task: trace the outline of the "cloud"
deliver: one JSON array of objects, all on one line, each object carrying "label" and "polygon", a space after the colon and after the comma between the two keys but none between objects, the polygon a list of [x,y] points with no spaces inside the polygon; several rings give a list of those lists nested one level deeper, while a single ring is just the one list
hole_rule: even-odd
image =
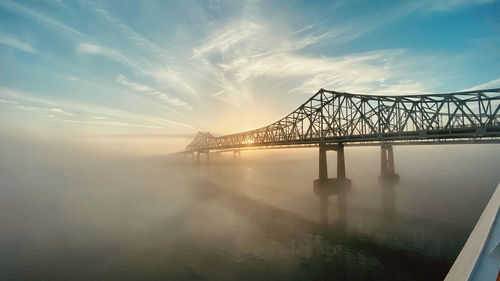
[{"label": "cloud", "polygon": [[244,21],[236,25],[237,26],[232,25],[228,26],[225,30],[219,31],[213,36],[203,45],[198,49],[193,49],[193,58],[206,54],[212,51],[216,50],[220,52],[224,52],[236,44],[240,42],[249,37],[258,33],[261,27],[257,23]]},{"label": "cloud", "polygon": [[43,113],[51,113],[48,115],[52,116],[56,116],[53,114],[58,114],[62,115],[73,116],[74,114],[60,108],[50,108],[44,107],[32,106],[18,105],[17,108],[27,111]]},{"label": "cloud", "polygon": [[64,34],[73,38],[85,36],[82,33],[71,27],[64,24],[59,21],[52,18],[44,15],[38,12],[23,5],[7,0],[0,1],[0,6],[1,6],[14,12],[30,18],[39,22],[49,28],[55,29],[59,32],[64,33]]},{"label": "cloud", "polygon": [[149,92],[153,90],[149,87],[150,86],[140,84],[133,82],[123,75],[121,75],[121,74],[117,76],[116,80],[118,83],[131,88],[134,90],[144,92]]},{"label": "cloud", "polygon": [[[402,63],[395,61],[408,53],[403,49],[387,49],[336,57],[327,57],[308,54],[302,49],[319,44],[329,44],[333,46],[346,43],[383,25],[396,20],[411,12],[400,6],[386,10],[374,12],[361,18],[354,18],[346,22],[330,27],[332,23],[324,21],[316,24],[310,24],[295,31],[277,28],[267,21],[262,21],[257,24],[244,18],[239,22],[231,22],[220,28],[210,32],[200,46],[193,48],[193,54],[191,58],[200,74],[209,77],[209,82],[214,88],[211,92],[213,98],[239,108],[243,107],[257,94],[251,90],[259,84],[271,84],[287,93],[312,94],[320,88],[331,88],[339,90],[350,90],[366,92],[373,92],[383,88],[388,92],[424,92],[426,87],[424,83],[402,83],[397,79],[412,80],[400,74],[404,72]],[[389,89],[390,83],[397,85]]]},{"label": "cloud", "polygon": [[193,84],[196,82],[192,80],[187,82],[183,77],[182,73],[177,72],[170,69],[161,69],[156,72],[156,77],[157,81],[162,82],[167,82],[166,86],[176,90],[181,93],[187,94],[195,100],[200,102],[200,97],[197,91],[189,84]]},{"label": "cloud", "polygon": [[79,43],[76,47],[77,52],[81,54],[100,55],[105,56],[117,62],[130,67],[139,71],[144,72],[144,67],[141,63],[130,57],[122,54],[120,51],[110,48],[102,46],[96,44],[86,43]]},{"label": "cloud", "polygon": [[30,45],[28,43],[22,42],[17,39],[12,37],[8,37],[4,35],[0,35],[0,44],[3,44],[11,47],[20,50],[31,53],[37,53],[37,51]]},{"label": "cloud", "polygon": [[474,86],[470,88],[464,89],[461,91],[472,91],[476,90],[485,89],[500,88],[500,78],[498,78],[491,81],[475,86]]},{"label": "cloud", "polygon": [[193,108],[188,104],[180,99],[174,98],[164,93],[159,92],[157,91],[153,91],[155,92],[151,92],[151,94],[156,95],[159,99],[164,101],[169,104],[173,106],[179,107],[183,107],[191,111],[193,111]]},{"label": "cloud", "polygon": [[18,104],[18,102],[10,100],[8,100],[0,99],[0,103],[5,104]]},{"label": "cloud", "polygon": [[[216,84],[219,88],[212,96],[217,99],[236,107],[242,107],[252,96],[248,88],[260,81],[274,81],[275,85],[282,83],[288,85],[287,92],[311,94],[315,92],[320,88],[332,88],[338,90],[348,90],[362,92],[373,92],[385,87],[386,92],[394,93],[425,92],[425,84],[394,81],[396,86],[389,88],[388,84],[390,80],[398,79],[402,65],[395,61],[407,53],[405,49],[392,49],[361,53],[338,57],[322,57],[299,54],[295,50],[311,44],[315,44],[328,37],[340,36],[341,32],[333,31],[314,36],[309,34],[303,34],[298,44],[293,34],[284,34],[274,35],[270,39],[271,33],[263,24],[259,26],[259,33],[249,37],[244,35],[238,36],[241,24],[235,26],[232,30],[228,27],[223,29],[222,35],[215,36],[216,39],[231,37],[232,46],[218,47],[217,40],[208,40],[208,45],[200,48],[198,54],[205,53],[208,57],[210,52],[225,52],[224,58],[218,60],[201,56],[193,58],[215,67],[207,68],[215,78]],[[312,31],[313,27],[304,28],[301,32]],[[274,50],[270,52],[262,52],[262,50]]]},{"label": "cloud", "polygon": [[96,13],[106,20],[120,31],[126,38],[132,42],[137,46],[141,48],[150,56],[154,57],[159,60],[163,63],[167,63],[172,64],[171,56],[166,48],[160,47],[155,43],[135,31],[129,26],[119,19],[115,17],[105,9],[94,2],[88,2],[88,3]]},{"label": "cloud", "polygon": [[47,99],[41,98],[16,90],[10,88],[2,87],[0,85],[0,94],[2,94],[6,95],[10,98],[11,98],[15,99],[19,101],[28,102],[45,105],[53,106],[57,106],[57,104],[56,103],[52,101]]},{"label": "cloud", "polygon": [[164,127],[162,126],[148,125],[129,123],[112,121],[103,121],[83,120],[77,120],[61,119],[60,121],[71,123],[75,123],[93,125],[115,126],[122,127],[135,127],[151,129],[160,129]]},{"label": "cloud", "polygon": [[[141,102],[148,101],[147,106],[164,111],[157,116],[127,112],[133,105],[118,101],[116,107],[85,104],[77,101],[58,101],[57,105],[41,104],[37,107],[58,108],[72,113],[82,122],[114,122],[147,126],[165,126],[182,129],[192,129],[191,125],[209,118],[201,115],[208,111],[220,113],[224,110],[243,110],[256,107],[262,97],[283,101],[282,106],[288,106],[292,96],[313,94],[320,88],[374,94],[392,94],[425,93],[433,86],[433,73],[419,74],[416,70],[427,66],[408,49],[381,49],[368,52],[350,53],[347,43],[357,44],[354,40],[415,12],[444,11],[475,4],[484,4],[491,1],[412,1],[383,4],[360,15],[343,13],[358,4],[348,1],[339,1],[332,6],[339,17],[309,17],[302,11],[286,10],[270,18],[251,2],[238,6],[229,17],[220,17],[221,11],[207,10],[206,5],[191,2],[175,5],[180,10],[191,11],[196,10],[197,28],[191,28],[189,21],[164,22],[169,31],[166,37],[163,31],[155,33],[154,26],[141,30],[144,25],[131,22],[122,14],[112,14],[104,2],[84,2],[64,8],[83,18],[93,17],[98,27],[91,36],[82,32],[87,28],[79,27],[87,21],[73,20],[66,22],[54,12],[52,18],[42,14],[43,10],[38,10],[16,2],[0,0],[0,5],[55,31],[57,35],[70,39],[70,47],[83,59],[94,57],[92,64],[77,65],[92,74],[86,77],[60,76],[66,79],[80,82],[71,84],[101,86],[99,71],[117,69],[109,81],[109,86],[102,89],[141,98]],[[30,44],[12,38],[5,44],[0,36],[0,43],[28,52],[37,52]],[[36,106],[34,99],[21,106]],[[64,113],[46,112],[55,118]],[[107,63],[113,64],[113,68],[98,67]],[[197,110],[208,105],[214,107],[205,111]],[[221,102],[229,105],[227,109],[222,107]],[[178,115],[174,118],[168,115],[173,112]],[[344,55],[336,55],[338,49]],[[191,111],[186,115],[183,109]]]},{"label": "cloud", "polygon": [[442,0],[440,1],[426,1],[425,8],[429,10],[430,11],[449,11],[455,9],[473,5],[481,5],[494,3],[497,0]]},{"label": "cloud", "polygon": [[[158,128],[168,127],[172,128],[193,130],[192,126],[164,118],[151,115],[141,114],[110,107],[73,100],[44,99],[36,97],[30,94],[8,88],[0,87],[0,98],[2,94],[16,99],[18,104],[17,108],[27,111],[40,112],[57,117],[59,115],[74,116],[73,121],[77,122],[92,121],[96,121],[95,116],[108,119],[111,122],[125,123],[142,125],[143,127]],[[39,105],[28,105],[24,103],[34,103]],[[55,105],[57,106],[40,106],[45,104]],[[60,118],[56,120],[66,120],[72,120],[65,118]]]},{"label": "cloud", "polygon": [[172,106],[177,107],[182,107],[192,111],[193,109],[189,104],[177,98],[175,98],[167,94],[157,90],[149,86],[137,83],[132,81],[123,75],[117,75],[116,81],[120,84],[128,87],[136,91],[143,92],[151,96],[153,96],[162,101]]},{"label": "cloud", "polygon": [[381,95],[400,95],[423,94],[431,94],[431,92],[427,91],[425,86],[423,82],[412,80],[401,80],[396,83],[384,85],[378,89],[374,89],[370,91],[364,92],[368,94]]}]

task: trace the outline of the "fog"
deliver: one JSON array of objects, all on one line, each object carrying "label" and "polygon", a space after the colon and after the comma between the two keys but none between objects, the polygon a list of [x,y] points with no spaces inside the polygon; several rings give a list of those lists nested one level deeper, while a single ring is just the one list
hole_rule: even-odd
[{"label": "fog", "polygon": [[[329,225],[319,231],[318,198],[313,192],[313,180],[318,177],[318,149],[297,149],[242,151],[240,157],[234,157],[232,152],[210,155],[210,164],[203,157],[197,166],[190,157],[174,157],[166,152],[187,139],[166,137],[145,142],[141,139],[132,140],[123,138],[61,141],[23,137],[0,136],[0,280],[254,280],[258,278],[269,280],[352,279],[350,274],[361,274],[357,278],[389,279],[403,276],[411,280],[439,278],[466,239],[499,181],[500,151],[498,145],[394,146],[396,169],[401,178],[395,189],[395,215],[399,222],[396,230],[386,222],[379,223],[383,209],[383,195],[378,179],[380,168],[380,147],[345,147],[347,177],[352,180],[352,188],[347,197],[347,231],[341,240],[330,232],[338,228],[337,198],[333,195],[329,201]],[[433,267],[437,275],[422,276],[401,265],[388,276],[382,269],[388,258],[355,246],[350,248],[357,256],[364,255],[363,262],[338,262],[338,252],[347,252],[336,244],[336,239],[363,246],[358,237],[366,237],[371,245],[385,245],[394,237],[401,237],[396,244],[408,252],[432,273]],[[450,242],[441,252],[427,252],[428,240],[410,241],[415,232],[401,226],[412,225],[436,239],[438,231],[453,229],[444,240]],[[335,177],[336,152],[328,152],[329,177]],[[331,248],[335,255],[320,252]],[[358,266],[357,273],[348,269]],[[320,239],[310,240],[311,235]]]}]

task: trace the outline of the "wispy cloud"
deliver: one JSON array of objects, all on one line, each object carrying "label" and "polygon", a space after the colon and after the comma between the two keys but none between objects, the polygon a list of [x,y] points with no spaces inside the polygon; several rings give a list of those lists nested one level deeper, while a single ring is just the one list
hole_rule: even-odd
[{"label": "wispy cloud", "polygon": [[71,116],[75,115],[72,113],[67,111],[60,108],[54,108],[42,107],[32,106],[18,105],[17,108],[28,111],[37,112],[49,113],[52,115],[56,113],[57,114],[67,115]]},{"label": "wispy cloud", "polygon": [[191,84],[193,84],[197,81],[187,81],[182,78],[182,73],[177,72],[170,69],[164,69],[156,71],[156,77],[157,81],[163,82],[167,81],[167,87],[171,87],[171,88],[179,91],[180,92],[188,95],[198,102],[200,101],[200,97],[198,93]]},{"label": "wispy cloud", "polygon": [[493,3],[497,0],[442,0],[440,1],[425,1],[422,4],[426,3],[426,7],[423,9],[427,9],[431,11],[448,11],[454,9],[461,8],[473,5],[480,5]]},{"label": "wispy cloud", "polygon": [[171,96],[163,92],[149,86],[131,81],[130,79],[125,76],[120,74],[116,79],[117,83],[128,87],[134,90],[139,92],[143,92],[151,96],[153,96],[171,106],[178,107],[182,107],[192,111],[193,109],[189,104],[177,98]]},{"label": "wispy cloud", "polygon": [[214,50],[216,50],[223,53],[224,52],[236,44],[253,35],[257,34],[261,28],[258,24],[253,22],[245,21],[235,25],[232,24],[224,30],[219,31],[211,38],[204,44],[199,48],[193,50],[193,58],[206,54]]},{"label": "wispy cloud", "polygon": [[[155,27],[154,20],[145,24],[139,21],[142,15],[139,11],[137,21],[131,21],[118,9],[112,9],[107,2],[94,1],[68,2],[62,7],[55,2],[32,5],[10,0],[0,0],[0,8],[26,19],[26,26],[35,25],[37,31],[47,32],[47,38],[54,38],[61,49],[44,52],[49,44],[34,32],[19,26],[21,37],[0,34],[0,44],[33,54],[41,58],[54,57],[58,65],[55,77],[68,87],[76,90],[71,100],[52,99],[40,100],[41,95],[20,96],[4,94],[0,102],[2,106],[44,114],[52,119],[91,125],[127,126],[133,124],[149,128],[157,127],[184,130],[194,130],[193,126],[202,126],[204,121],[228,112],[261,110],[260,101],[266,98],[283,101],[282,106],[291,107],[302,97],[306,97],[322,88],[354,92],[391,95],[429,92],[436,84],[435,71],[429,71],[428,64],[421,58],[436,57],[435,53],[414,52],[411,45],[397,44],[398,49],[392,49],[386,44],[376,44],[381,50],[359,45],[361,41],[373,39],[363,37],[408,16],[420,13],[445,13],[473,5],[481,5],[493,2],[488,0],[405,1],[377,5],[361,14],[349,12],[356,3],[344,0],[328,5],[328,12],[337,16],[312,16],[313,7],[307,12],[296,10],[303,5],[298,2],[291,3],[290,7],[272,17],[261,10],[268,4],[251,1],[235,4],[230,16],[221,18],[219,4],[209,5],[193,2],[180,2],[174,5],[178,11],[189,11],[198,20],[195,24],[188,19],[168,20]],[[496,87],[498,79],[476,87]],[[107,95],[100,104],[98,94]],[[94,104],[86,103],[82,100],[93,100]],[[94,22],[87,26],[89,17]],[[141,102],[141,108],[135,106]]]},{"label": "wispy cloud", "polygon": [[117,62],[125,65],[137,70],[142,70],[144,69],[142,65],[134,59],[130,58],[130,57],[123,54],[118,50],[102,46],[96,44],[86,43],[79,43],[76,47],[77,52],[81,54],[102,55],[107,57]]},{"label": "wispy cloud", "polygon": [[485,89],[500,88],[500,77],[498,78],[493,80],[482,84],[471,87],[472,88],[463,89],[463,91],[472,91],[474,90]]},{"label": "wispy cloud", "polygon": [[7,35],[0,34],[0,44],[6,45],[16,49],[31,53],[35,53],[37,52],[30,44],[23,42],[16,38],[5,36]]},{"label": "wispy cloud", "polygon": [[[0,90],[0,97],[4,96],[15,99],[15,103],[11,103],[21,110],[28,111],[45,113],[51,117],[56,117],[59,115],[65,115],[67,118],[54,118],[57,120],[68,122],[72,120],[76,122],[94,122],[98,121],[104,124],[102,118],[106,118],[106,122],[125,123],[140,125],[146,128],[162,128],[167,127],[172,128],[193,130],[192,126],[164,118],[155,116],[135,113],[122,110],[115,108],[78,101],[39,98],[27,93],[3,87]],[[73,116],[75,119],[68,119],[67,116]],[[99,116],[101,119],[96,120],[94,116]],[[53,105],[48,108],[47,104]]]},{"label": "wispy cloud", "polygon": [[167,63],[171,65],[172,63],[171,55],[167,49],[159,46],[155,43],[138,33],[125,23],[121,20],[114,16],[101,6],[94,2],[90,1],[88,3],[97,14],[114,26],[129,40],[146,52],[148,56],[154,57],[155,59],[159,60],[163,63]]},{"label": "wispy cloud", "polygon": [[14,12],[30,18],[37,21],[42,24],[51,29],[54,29],[67,35],[74,38],[83,36],[83,34],[72,27],[64,24],[59,21],[45,15],[37,11],[9,0],[0,0],[0,6],[1,6]]},{"label": "wispy cloud", "polygon": [[[207,71],[219,89],[213,92],[212,97],[234,106],[240,107],[251,99],[252,95],[248,89],[260,81],[264,83],[270,80],[275,81],[274,85],[287,85],[286,92],[310,94],[315,92],[320,88],[329,88],[362,92],[376,92],[384,89],[388,93],[424,92],[426,86],[422,83],[409,83],[407,78],[400,82],[401,64],[395,59],[401,59],[407,52],[403,49],[393,49],[368,52],[336,57],[320,57],[301,54],[297,50],[320,42],[329,38],[347,40],[351,40],[355,35],[344,36],[347,30],[355,29],[356,24],[352,27],[346,26],[323,33],[319,33],[315,30],[315,26],[307,26],[298,32],[275,34],[269,28],[262,24],[257,27],[250,23],[243,23],[223,28],[220,35],[215,34],[202,46],[194,50],[195,55],[191,58],[208,65]],[[247,33],[241,33],[241,26],[249,26]],[[213,53],[225,55],[221,57],[212,56]],[[260,32],[251,32],[257,28]],[[390,85],[394,79],[396,85]],[[301,37],[296,37],[299,32]]]},{"label": "wispy cloud", "polygon": [[93,125],[108,126],[129,127],[135,127],[151,129],[160,129],[164,127],[162,126],[148,125],[129,123],[112,121],[103,121],[83,120],[79,120],[61,119],[62,122],[75,123]]},{"label": "wispy cloud", "polygon": [[10,98],[13,99],[25,102],[29,102],[39,104],[53,106],[57,106],[57,104],[56,103],[52,101],[47,99],[41,98],[16,90],[10,88],[2,87],[0,85],[0,94],[1,94]]},{"label": "wispy cloud", "polygon": [[153,90],[148,86],[137,83],[136,83],[130,80],[126,77],[125,76],[120,74],[120,75],[117,76],[116,80],[118,83],[131,88],[134,90],[144,92],[148,92]]}]

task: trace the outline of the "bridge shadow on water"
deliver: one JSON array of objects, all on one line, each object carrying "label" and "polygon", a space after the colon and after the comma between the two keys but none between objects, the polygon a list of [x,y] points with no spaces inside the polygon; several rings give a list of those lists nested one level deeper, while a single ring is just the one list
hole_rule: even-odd
[{"label": "bridge shadow on water", "polygon": [[195,194],[202,200],[210,200],[238,214],[265,233],[269,239],[279,244],[299,260],[303,271],[314,280],[442,280],[451,266],[463,243],[459,237],[463,237],[463,230],[428,220],[401,216],[396,213],[396,183],[381,182],[382,212],[360,208],[348,207],[346,203],[339,200],[348,200],[348,196],[339,197],[335,202],[330,202],[329,207],[337,208],[337,214],[328,222],[322,222],[321,217],[317,220],[308,219],[287,210],[275,207],[243,195],[234,190],[205,179],[196,179],[193,184]]}]

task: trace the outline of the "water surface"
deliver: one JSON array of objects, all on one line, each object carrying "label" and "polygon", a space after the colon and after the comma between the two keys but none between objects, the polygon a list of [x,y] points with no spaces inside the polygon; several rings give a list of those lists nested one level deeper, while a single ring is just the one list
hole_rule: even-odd
[{"label": "water surface", "polygon": [[[494,145],[468,145],[395,147],[396,170],[401,177],[399,183],[392,185],[378,183],[380,148],[374,147],[345,148],[347,175],[352,181],[352,187],[345,198],[346,210],[340,210],[337,195],[329,198],[328,225],[319,222],[319,198],[313,193],[313,181],[318,175],[318,150],[313,149],[242,152],[239,158],[229,154],[211,155],[210,164],[195,165],[190,158],[172,160],[165,157],[116,157],[67,147],[20,145],[1,151],[0,172],[0,280],[442,280],[461,249],[499,180],[500,150]],[[335,152],[328,152],[330,178],[335,176]]]}]

